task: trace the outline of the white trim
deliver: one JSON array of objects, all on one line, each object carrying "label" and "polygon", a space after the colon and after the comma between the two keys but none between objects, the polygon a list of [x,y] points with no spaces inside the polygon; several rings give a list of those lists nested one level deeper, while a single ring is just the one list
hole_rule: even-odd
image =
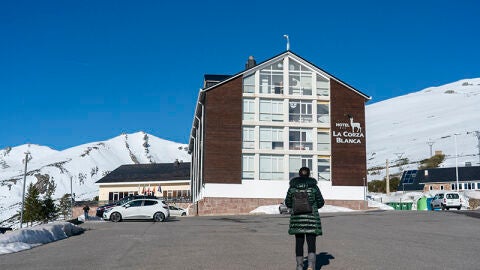
[{"label": "white trim", "polygon": [[190,179],[186,179],[184,180],[169,180],[163,181],[165,180],[159,181],[153,181],[133,182],[123,182],[103,183],[95,183],[96,185],[101,186],[123,185],[134,185],[151,184],[160,185],[165,184],[169,184],[176,183],[174,184],[183,183],[190,184]]},{"label": "white trim", "polygon": [[[281,199],[285,198],[289,185],[289,181],[259,180],[246,180],[239,184],[206,184],[205,187],[203,197],[241,198],[276,198]],[[324,198],[330,200],[364,200],[364,186],[332,186],[331,181],[319,181],[318,184]]]}]

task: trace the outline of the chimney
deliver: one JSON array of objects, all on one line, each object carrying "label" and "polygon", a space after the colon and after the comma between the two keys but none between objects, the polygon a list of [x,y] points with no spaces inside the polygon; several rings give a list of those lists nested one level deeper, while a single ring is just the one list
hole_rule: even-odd
[{"label": "chimney", "polygon": [[249,56],[249,57],[245,66],[245,69],[249,69],[255,66],[256,66],[256,62],[253,56]]}]

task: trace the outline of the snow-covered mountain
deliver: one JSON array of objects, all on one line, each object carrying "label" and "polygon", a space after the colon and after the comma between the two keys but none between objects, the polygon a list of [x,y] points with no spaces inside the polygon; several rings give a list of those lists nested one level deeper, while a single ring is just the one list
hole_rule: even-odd
[{"label": "snow-covered mountain", "polygon": [[[430,157],[430,143],[434,155],[436,151],[442,151],[446,157],[441,166],[446,167],[454,167],[458,159],[458,166],[464,166],[466,162],[471,162],[472,166],[479,165],[479,157],[478,140],[474,131],[480,131],[480,78],[466,79],[440,86],[427,88],[423,90],[383,101],[366,106],[367,146],[367,166],[369,170],[368,180],[381,180],[385,175],[386,158],[390,164],[390,174],[398,173],[402,170],[415,169],[419,166],[416,162]],[[398,166],[400,159],[408,158],[410,164]],[[457,148],[458,158],[456,158],[455,148]]]},{"label": "snow-covered mountain", "polygon": [[187,152],[187,145],[168,141],[143,132],[139,132],[131,134],[123,134],[107,141],[88,143],[61,151],[57,151],[45,146],[31,144],[14,147],[9,147],[0,151],[0,224],[14,215],[20,210],[23,182],[25,153],[29,151],[30,155],[27,170],[26,185],[32,183],[44,186],[53,181],[57,186],[53,198],[60,198],[66,193],[70,193],[70,182],[72,182],[72,188],[77,200],[91,199],[98,195],[98,187],[95,182],[121,165],[126,164],[151,163],[162,163],[173,162],[177,159],[181,161],[190,162],[190,156]]}]

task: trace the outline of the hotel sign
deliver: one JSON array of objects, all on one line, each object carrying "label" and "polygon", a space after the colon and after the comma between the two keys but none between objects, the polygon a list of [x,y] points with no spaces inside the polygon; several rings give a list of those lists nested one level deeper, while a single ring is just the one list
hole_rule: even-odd
[{"label": "hotel sign", "polygon": [[365,136],[363,132],[362,133],[362,128],[359,122],[354,122],[354,117],[349,115],[350,123],[343,123],[339,122],[335,123],[333,128],[332,135],[334,138],[334,142],[340,144],[361,144]]}]

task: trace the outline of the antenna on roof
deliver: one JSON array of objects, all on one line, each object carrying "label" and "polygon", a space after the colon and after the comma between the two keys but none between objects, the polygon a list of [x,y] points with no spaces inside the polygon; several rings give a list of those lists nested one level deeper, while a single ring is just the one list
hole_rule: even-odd
[{"label": "antenna on roof", "polygon": [[284,36],[285,37],[287,41],[286,50],[289,51],[290,50],[290,46],[289,37],[286,33]]}]

